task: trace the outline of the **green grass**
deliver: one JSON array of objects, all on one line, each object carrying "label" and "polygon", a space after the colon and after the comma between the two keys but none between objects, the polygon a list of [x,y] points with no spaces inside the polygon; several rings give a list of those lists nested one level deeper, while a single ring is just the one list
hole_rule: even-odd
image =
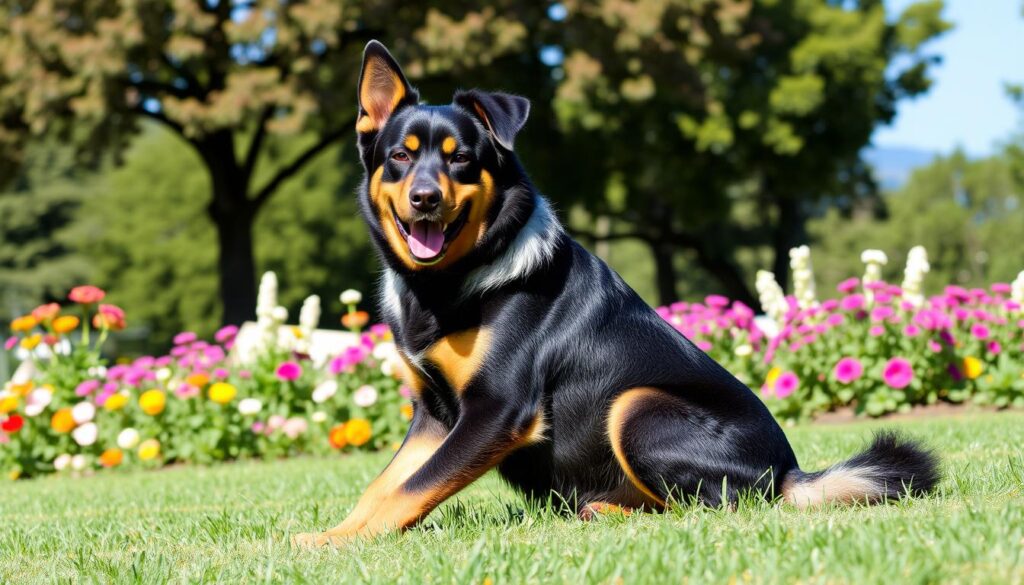
[{"label": "green grass", "polygon": [[[660,515],[609,516],[587,524],[546,509],[524,509],[524,503],[492,473],[438,510],[419,529],[354,544],[340,550],[291,551],[288,544],[289,533],[326,528],[341,520],[372,476],[387,462],[387,454],[222,465],[208,468],[182,467],[154,472],[104,473],[85,479],[51,478],[0,485],[0,582],[335,582],[480,583],[489,577],[495,584],[543,582],[708,583],[1024,583],[1024,415],[1007,413],[902,422],[898,425],[944,452],[945,479],[935,497],[880,506],[802,512],[770,503],[744,502],[734,511],[684,506]],[[817,469],[854,453],[879,423],[791,428],[789,433],[804,469]]]}]

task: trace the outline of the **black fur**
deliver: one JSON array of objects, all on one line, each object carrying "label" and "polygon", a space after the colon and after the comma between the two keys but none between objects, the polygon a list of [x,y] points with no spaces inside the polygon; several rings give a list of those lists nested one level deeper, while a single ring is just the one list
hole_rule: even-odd
[{"label": "black fur", "polygon": [[[524,98],[474,91],[458,93],[450,106],[422,106],[403,99],[382,128],[360,136],[361,155],[368,175],[360,190],[360,205],[383,263],[397,285],[397,307],[385,307],[398,347],[425,385],[416,403],[411,437],[425,426],[443,427],[448,435],[440,449],[402,485],[410,494],[474,477],[495,463],[505,479],[531,497],[547,498],[552,494],[580,505],[600,501],[635,506],[659,507],[637,489],[610,444],[608,420],[611,407],[628,389],[657,388],[661,394],[633,405],[624,416],[620,444],[634,475],[661,500],[690,496],[712,505],[746,490],[780,495],[785,477],[813,477],[798,471],[797,460],[781,428],[757,396],[655,313],[616,273],[553,224],[551,245],[542,265],[492,289],[465,294],[470,275],[498,263],[543,202],[512,152],[515,136],[524,124],[530,107]],[[484,170],[494,177],[495,198],[487,214],[487,229],[472,251],[443,269],[412,269],[402,262],[383,233],[380,216],[369,193],[369,177],[382,168],[383,182],[398,183],[410,173],[447,173],[458,183],[478,183]],[[869,449],[848,464],[878,466],[887,496],[911,480],[915,494],[930,490],[938,479],[934,457],[907,441],[883,432]],[[490,342],[483,360],[461,393],[452,388],[439,367],[424,356],[445,336],[472,329],[488,330]],[[412,162],[397,164],[389,158],[412,130],[430,139]],[[454,136],[467,150],[470,161],[461,166],[449,163],[435,151],[443,136]],[[544,426],[542,441],[522,441],[539,418]],[[384,47],[372,44],[367,51],[381,52]]]}]

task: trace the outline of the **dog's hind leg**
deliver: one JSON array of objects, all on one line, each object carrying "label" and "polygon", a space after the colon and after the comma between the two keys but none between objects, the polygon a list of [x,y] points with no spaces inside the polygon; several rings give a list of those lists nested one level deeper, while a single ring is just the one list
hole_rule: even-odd
[{"label": "dog's hind leg", "polygon": [[753,440],[738,425],[707,409],[691,404],[684,399],[657,388],[643,387],[626,390],[613,400],[608,414],[607,432],[610,445],[624,475],[639,491],[664,507],[669,500],[695,497],[705,504],[716,506],[724,502],[734,502],[741,491],[753,488],[768,494],[775,484],[770,464],[762,463],[767,460],[770,448]]}]

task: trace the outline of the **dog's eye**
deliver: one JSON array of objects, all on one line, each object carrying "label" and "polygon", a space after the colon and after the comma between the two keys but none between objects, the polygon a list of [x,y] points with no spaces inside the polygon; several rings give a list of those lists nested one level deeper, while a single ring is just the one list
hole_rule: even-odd
[{"label": "dog's eye", "polygon": [[391,155],[392,160],[399,162],[409,162],[410,158],[408,154],[402,151],[398,151]]},{"label": "dog's eye", "polygon": [[464,153],[457,153],[452,156],[451,162],[454,164],[461,164],[469,162],[469,157]]}]

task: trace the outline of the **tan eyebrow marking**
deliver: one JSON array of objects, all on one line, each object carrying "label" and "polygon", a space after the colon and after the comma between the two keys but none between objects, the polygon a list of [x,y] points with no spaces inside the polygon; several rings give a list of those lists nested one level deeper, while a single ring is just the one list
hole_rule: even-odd
[{"label": "tan eyebrow marking", "polygon": [[452,154],[455,150],[457,146],[457,142],[452,136],[448,136],[443,140],[442,145],[442,150],[444,154]]},{"label": "tan eyebrow marking", "polygon": [[410,150],[415,151],[419,149],[420,145],[420,139],[414,134],[409,134],[405,139],[404,143],[405,147]]}]

